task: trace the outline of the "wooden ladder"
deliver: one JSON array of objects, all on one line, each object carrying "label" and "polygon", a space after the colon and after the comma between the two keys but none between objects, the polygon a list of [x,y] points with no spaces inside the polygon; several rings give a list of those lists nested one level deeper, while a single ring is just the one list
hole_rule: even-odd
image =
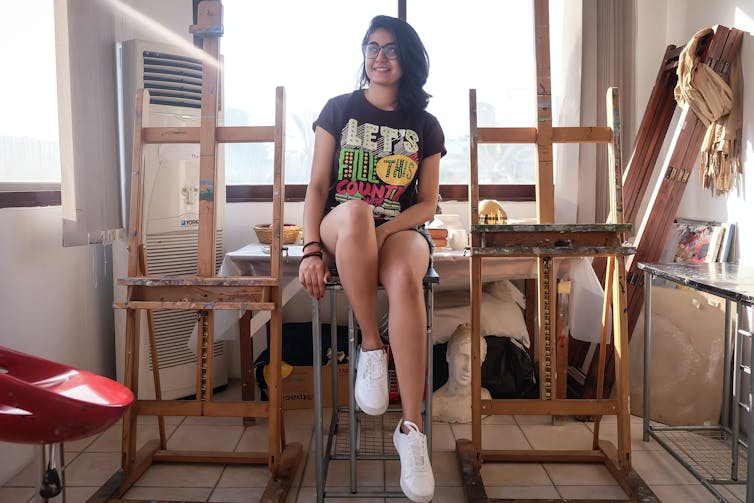
[{"label": "wooden ladder", "polygon": [[[114,303],[114,307],[126,310],[125,384],[137,395],[138,387],[139,337],[140,315],[157,309],[196,310],[198,315],[196,394],[192,400],[161,400],[157,364],[155,368],[156,400],[137,399],[124,417],[121,469],[89,501],[118,501],[153,462],[241,464],[263,464],[269,467],[272,476],[260,501],[284,502],[303,451],[300,443],[286,444],[283,427],[281,382],[282,318],[281,272],[284,190],[285,91],[281,86],[276,89],[275,125],[269,126],[219,127],[217,123],[219,68],[219,38],[222,34],[222,6],[219,1],[209,0],[199,3],[198,22],[189,31],[203,40],[201,119],[200,127],[147,127],[144,122],[149,106],[149,92],[142,89],[137,93],[131,178],[128,277],[117,282],[127,287],[126,301]],[[271,263],[269,276],[239,277],[220,277],[215,275],[216,193],[226,190],[218,177],[216,152],[218,143],[249,143],[254,142],[274,142]],[[147,274],[144,252],[145,232],[143,221],[145,168],[142,164],[143,150],[147,144],[198,143],[200,152],[199,181],[198,273],[194,276],[151,276]],[[269,345],[270,357],[269,401],[213,401],[213,373],[214,319],[216,310],[270,311]],[[204,416],[229,417],[268,418],[268,439],[266,452],[226,452],[168,449],[163,420],[165,416]],[[159,417],[160,438],[150,440],[137,453],[137,417],[143,415]],[[158,361],[157,348],[150,332],[150,345],[153,363]]]},{"label": "wooden ladder", "polygon": [[[610,88],[607,93],[608,127],[553,127],[551,107],[548,0],[534,0],[535,43],[537,78],[537,128],[478,127],[476,91],[470,90],[470,195],[471,223],[472,439],[458,439],[456,446],[467,500],[474,503],[488,501],[480,471],[482,462],[530,462],[603,463],[632,501],[652,502],[659,501],[631,467],[627,319],[625,315],[626,305],[625,257],[634,253],[634,248],[625,245],[625,235],[632,227],[623,221],[622,167],[620,149],[620,123],[617,88]],[[489,257],[531,257],[537,260],[537,308],[539,323],[537,337],[540,392],[540,399],[481,399],[481,375],[480,338],[483,259]],[[607,316],[611,308],[614,315],[614,345],[616,349],[616,399],[567,399],[559,382],[567,378],[557,370],[557,318],[555,296],[558,286],[553,262],[576,257],[607,257],[606,290],[603,306],[602,348],[608,337]],[[534,143],[537,150],[536,191],[537,225],[499,225],[479,224],[479,194],[477,149],[479,143]],[[606,143],[609,150],[610,216],[608,224],[554,224],[554,193],[552,151],[552,143]],[[482,448],[481,419],[483,415],[512,415],[593,416],[597,418],[591,446],[578,450],[486,450]],[[599,439],[599,421],[602,415],[616,415],[617,445]],[[599,372],[598,386],[602,385],[605,373]],[[604,348],[599,358],[604,362]]]}]

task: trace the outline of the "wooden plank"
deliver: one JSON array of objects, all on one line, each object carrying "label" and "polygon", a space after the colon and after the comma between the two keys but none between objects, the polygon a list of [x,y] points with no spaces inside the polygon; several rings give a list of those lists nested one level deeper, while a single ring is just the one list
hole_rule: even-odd
[{"label": "wooden plank", "polygon": [[483,462],[519,462],[524,463],[528,462],[543,463],[604,463],[605,455],[599,450],[483,450],[481,454]]},{"label": "wooden plank", "polygon": [[[144,174],[142,170],[143,146],[140,134],[133,134],[130,198],[129,217],[128,276],[134,276],[138,274],[139,254],[139,249],[144,240],[143,231]],[[149,95],[148,91],[141,89],[136,92],[135,109],[134,131],[138,132],[143,128],[144,112],[149,108]]]},{"label": "wooden plank", "polygon": [[471,248],[472,256],[507,257],[542,257],[561,258],[588,257],[605,257],[613,255],[630,255],[634,253],[636,249],[632,247],[622,246],[564,247],[544,247],[513,245],[509,247],[483,248]]},{"label": "wooden plank", "polygon": [[608,127],[593,126],[589,127],[552,127],[552,143],[574,143],[609,144],[612,140],[612,130]]},{"label": "wooden plank", "polygon": [[[252,312],[247,310],[239,321],[239,350],[241,377],[241,396],[244,401],[255,401],[255,378],[253,364],[254,359],[252,337],[250,330],[250,325],[252,316]],[[255,418],[246,416],[243,419],[244,426],[249,426],[255,424]]]},{"label": "wooden plank", "polygon": [[205,302],[159,301],[158,300],[150,301],[133,300],[133,301],[114,302],[113,307],[119,309],[127,309],[131,310],[142,309],[150,310],[161,309],[192,310],[239,310],[268,311],[274,309],[276,304],[268,302],[258,302],[236,301],[219,302],[213,301]]},{"label": "wooden plank", "polygon": [[225,402],[216,401],[205,403],[203,409],[203,416],[230,417],[268,417],[269,413],[269,403],[260,401],[241,401]]},{"label": "wooden plank", "polygon": [[597,400],[593,399],[554,399],[550,400],[524,399],[494,399],[490,400],[481,400],[481,414],[506,415],[526,415],[616,415],[618,411],[618,401],[610,399]]},{"label": "wooden plank", "polygon": [[[202,85],[200,131],[199,192],[198,275],[208,277],[215,275],[215,243],[217,226],[216,201],[216,192],[225,188],[219,184],[216,154],[216,140],[219,74],[218,70],[219,52],[219,39],[215,36],[207,36],[202,38],[204,52],[208,57],[202,59]],[[202,2],[202,7],[197,10],[198,26],[207,31],[221,29],[223,9],[220,2]]]},{"label": "wooden plank", "polygon": [[[126,319],[124,377],[124,385],[131,390],[138,399],[139,375],[139,356],[140,346],[139,342],[140,328],[140,313],[130,308],[126,313]],[[137,422],[135,407],[129,407],[123,418],[122,453],[122,469],[127,471],[131,469],[134,462],[136,450]]]},{"label": "wooden plank", "polygon": [[638,473],[631,468],[624,470],[619,464],[617,458],[617,452],[614,445],[607,441],[600,441],[599,445],[601,450],[605,453],[605,465],[608,470],[634,503],[660,503],[659,498],[655,495],[651,489],[643,480]]},{"label": "wooden plank", "polygon": [[536,143],[537,137],[537,132],[536,128],[517,127],[477,127],[477,142],[480,144],[490,143],[499,144],[532,144]]},{"label": "wooden plank", "polygon": [[155,462],[190,463],[242,464],[248,464],[263,465],[267,463],[267,452],[229,452],[207,451],[190,451],[168,450],[162,450],[156,452],[153,457]]},{"label": "wooden plank", "polygon": [[275,288],[264,289],[254,286],[249,287],[243,286],[236,287],[220,286],[134,286],[130,288],[128,301],[154,301],[198,303],[238,303],[270,303],[269,295]]},{"label": "wooden plank", "polygon": [[537,112],[536,175],[537,179],[536,190],[537,212],[537,219],[539,223],[551,223],[555,221],[554,212],[554,186],[552,136],[552,118],[550,64],[549,15],[549,0],[534,0],[534,27],[536,66]]},{"label": "wooden plank", "polygon": [[478,451],[475,451],[471,442],[466,439],[456,439],[456,454],[460,469],[465,498],[468,503],[486,503],[488,500],[480,472],[480,467]]},{"label": "wooden plank", "polygon": [[482,364],[481,355],[481,310],[482,288],[482,257],[472,255],[470,263],[471,282],[470,286],[471,312],[471,369],[472,391],[472,439],[474,451],[480,453],[482,440],[481,417],[482,413],[481,394],[481,368]]},{"label": "wooden plank", "polygon": [[[219,143],[274,143],[274,126],[218,126],[215,131],[216,136],[215,141]],[[147,127],[142,129],[142,143],[147,144],[195,144],[200,143],[200,127]]]},{"label": "wooden plank", "polygon": [[141,276],[135,275],[131,277],[118,279],[118,284],[129,286],[182,286],[191,287],[195,286],[218,287],[245,287],[276,286],[280,284],[279,279],[265,276],[258,277],[252,276],[219,276],[211,277],[189,276]]},{"label": "wooden plank", "polygon": [[303,450],[300,443],[292,443],[286,445],[281,455],[279,466],[275,477],[270,478],[260,499],[260,503],[284,503],[295,479],[296,473],[302,457]]},{"label": "wooden plank", "polygon": [[557,321],[556,332],[557,337],[556,348],[556,391],[555,398],[562,399],[567,399],[567,376],[568,360],[569,306],[569,300],[571,288],[571,282],[567,280],[558,281],[557,292],[558,292],[557,299],[556,317]]},{"label": "wooden plank", "polygon": [[544,234],[551,233],[566,233],[577,234],[628,232],[632,229],[632,225],[628,223],[614,224],[609,224],[596,223],[592,224],[508,224],[502,225],[480,224],[471,224],[471,232],[488,233],[540,233]]},{"label": "wooden plank", "polygon": [[175,416],[201,416],[201,404],[192,400],[138,400],[133,403],[132,408],[140,415],[149,415],[156,416],[160,415]]}]

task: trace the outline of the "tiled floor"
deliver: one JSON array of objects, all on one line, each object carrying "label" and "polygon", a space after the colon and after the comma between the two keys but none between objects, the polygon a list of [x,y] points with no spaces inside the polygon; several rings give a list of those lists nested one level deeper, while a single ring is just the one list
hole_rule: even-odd
[{"label": "tiled floor", "polygon": [[[269,478],[265,467],[177,464],[158,464],[152,466],[128,492],[125,498],[149,500],[228,502],[257,502]],[[606,469],[600,465],[574,464],[536,464],[491,463],[483,465],[481,473],[490,498],[568,498],[612,499],[626,497]],[[591,443],[593,424],[562,419],[554,426],[549,416],[492,416],[483,421],[483,446],[490,449],[582,449]],[[632,417],[632,451],[634,468],[662,501],[672,503],[712,502],[718,501],[654,441],[641,441],[641,418]],[[98,436],[65,444],[67,503],[85,502],[119,467],[121,428],[119,424]],[[244,428],[238,419],[220,418],[167,417],[168,448],[211,450],[263,450],[266,440],[265,422]],[[437,483],[434,503],[456,503],[464,501],[461,481],[454,451],[456,438],[471,438],[470,426],[434,422],[433,467]],[[287,439],[301,443],[306,450],[287,503],[315,501],[315,482],[312,449],[313,416],[311,410],[287,411],[285,420]],[[360,486],[398,490],[399,466],[397,461],[367,461],[359,463]],[[36,465],[29,465],[0,489],[0,503],[35,502],[34,472]],[[331,463],[328,479],[328,489],[348,486],[348,465],[344,460]],[[138,429],[141,443],[157,435],[156,419],[141,417]],[[732,503],[744,500],[744,486],[728,486],[720,490]],[[602,438],[615,441],[614,418],[606,418],[601,428]],[[235,399],[240,392],[237,383],[217,397]],[[383,502],[383,498],[358,500],[344,499],[326,499],[330,503],[348,501]],[[408,500],[389,498],[390,502]]]}]

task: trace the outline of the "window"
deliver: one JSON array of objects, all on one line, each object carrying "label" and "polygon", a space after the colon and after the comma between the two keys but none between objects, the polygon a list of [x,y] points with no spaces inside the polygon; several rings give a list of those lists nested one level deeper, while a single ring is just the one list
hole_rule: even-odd
[{"label": "window", "polygon": [[[221,52],[224,57],[225,124],[229,126],[268,125],[274,123],[274,100],[275,86],[286,86],[286,184],[306,184],[309,178],[314,138],[311,126],[327,100],[333,96],[351,91],[357,87],[361,60],[360,42],[371,18],[380,12],[396,16],[397,2],[394,13],[380,5],[378,13],[374,4],[347,0],[263,2],[250,2],[246,0],[224,0],[224,34],[221,40]],[[226,185],[272,184],[272,144],[225,144]]]},{"label": "window", "polygon": [[[224,0],[225,33],[220,46],[225,58],[225,125],[259,125],[272,123],[274,107],[273,93],[275,85],[285,85],[287,93],[286,176],[287,184],[303,184],[308,181],[313,143],[312,122],[328,98],[356,89],[361,61],[359,44],[370,19],[378,13],[397,15],[364,3],[343,0],[248,3],[242,0]],[[468,89],[477,88],[479,124],[483,126],[536,126],[535,68],[532,1],[528,0],[511,0],[504,2],[477,0],[438,3],[431,0],[407,0],[407,18],[421,36],[429,52],[431,71],[426,88],[433,96],[428,110],[437,116],[444,128],[448,153],[441,164],[441,184],[468,184],[469,109]],[[535,145],[480,145],[480,184],[535,184]],[[226,145],[226,181],[228,185],[271,184],[271,145]],[[285,24],[269,23],[269,19],[286,19]],[[297,16],[287,15],[294,8]]]},{"label": "window", "polygon": [[[487,0],[466,0],[462,2],[437,2],[430,0],[408,0],[407,19],[421,36],[430,56],[430,74],[426,89],[433,95],[428,110],[437,116],[444,129],[448,153],[441,164],[441,184],[468,184],[469,165],[469,88],[477,89],[478,125],[486,126],[534,127],[536,118],[535,67],[532,0],[510,0],[503,2],[491,2]],[[479,184],[533,184],[535,180],[535,145],[479,145]]]},{"label": "window", "polygon": [[0,182],[0,190],[7,191],[32,188],[50,188],[51,182],[56,189],[61,179],[58,134],[57,90],[53,1],[49,0],[29,0],[22,2],[8,2],[3,5],[4,17],[12,21],[0,33],[0,45],[4,47],[3,54],[4,78],[0,80]]}]

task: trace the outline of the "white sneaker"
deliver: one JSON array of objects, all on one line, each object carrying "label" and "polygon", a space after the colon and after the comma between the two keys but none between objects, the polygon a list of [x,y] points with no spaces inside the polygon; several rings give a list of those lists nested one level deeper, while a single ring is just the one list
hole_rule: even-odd
[{"label": "white sneaker", "polygon": [[[400,457],[401,470],[400,485],[403,492],[411,501],[419,503],[429,503],[434,496],[435,482],[427,449],[427,440],[425,435],[419,431],[417,425],[409,421],[401,420],[393,434],[394,445]],[[410,431],[406,434],[402,433],[401,428],[402,423]]]},{"label": "white sneaker", "polygon": [[388,382],[388,370],[387,355],[385,349],[380,349],[369,351],[364,351],[360,349],[357,364],[357,371],[354,395],[359,408],[369,415],[381,415],[386,411],[389,403]]}]

